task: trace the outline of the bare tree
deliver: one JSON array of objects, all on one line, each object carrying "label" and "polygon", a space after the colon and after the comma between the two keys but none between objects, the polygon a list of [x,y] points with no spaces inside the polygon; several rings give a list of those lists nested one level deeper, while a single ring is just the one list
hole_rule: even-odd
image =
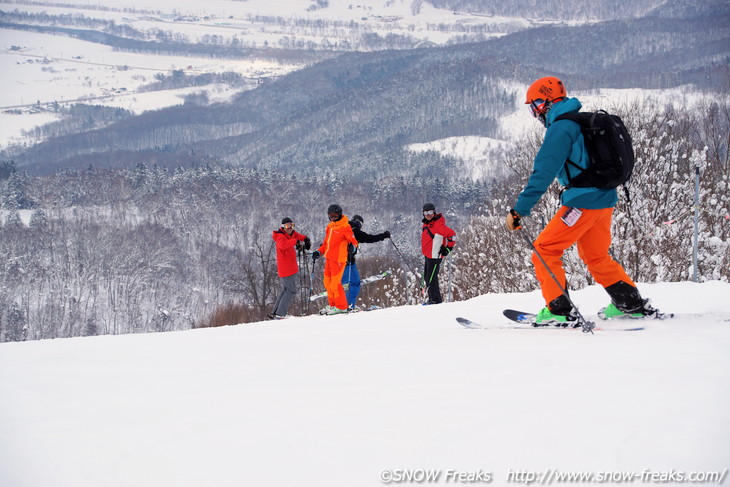
[{"label": "bare tree", "polygon": [[262,240],[257,234],[253,239],[253,243],[248,253],[239,253],[237,257],[238,263],[237,272],[229,276],[226,287],[231,292],[239,295],[246,305],[256,310],[259,319],[264,319],[271,310],[275,297],[278,283],[274,250],[275,246],[272,239]]}]

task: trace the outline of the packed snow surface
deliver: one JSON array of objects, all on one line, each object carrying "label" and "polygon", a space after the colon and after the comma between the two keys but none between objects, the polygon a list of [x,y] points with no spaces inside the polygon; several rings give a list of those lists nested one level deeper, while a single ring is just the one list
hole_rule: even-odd
[{"label": "packed snow surface", "polygon": [[[641,284],[642,293],[658,308],[678,314],[673,320],[640,322],[647,329],[629,332],[546,329],[503,329],[511,324],[500,313],[505,308],[536,310],[542,305],[539,293],[485,295],[468,301],[431,306],[410,306],[332,317],[314,316],[209,329],[142,335],[108,336],[0,344],[0,486],[376,486],[393,477],[439,472],[439,484],[457,484],[489,474],[492,486],[519,483],[520,473],[611,473],[726,472],[730,464],[730,341],[729,282]],[[584,314],[591,316],[608,301],[602,289],[594,286],[573,293]],[[491,328],[468,330],[455,323],[456,316],[466,316]],[[448,471],[466,474],[463,481],[447,481]],[[634,321],[604,326],[637,325]]]}]

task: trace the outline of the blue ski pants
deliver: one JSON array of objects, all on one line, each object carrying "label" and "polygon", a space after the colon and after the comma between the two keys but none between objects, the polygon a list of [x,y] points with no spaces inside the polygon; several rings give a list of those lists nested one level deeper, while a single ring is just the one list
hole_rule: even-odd
[{"label": "blue ski pants", "polygon": [[354,307],[356,303],[360,290],[361,285],[361,281],[357,265],[355,263],[346,265],[342,280],[343,287],[347,283],[349,286],[346,292],[346,296],[348,307]]}]

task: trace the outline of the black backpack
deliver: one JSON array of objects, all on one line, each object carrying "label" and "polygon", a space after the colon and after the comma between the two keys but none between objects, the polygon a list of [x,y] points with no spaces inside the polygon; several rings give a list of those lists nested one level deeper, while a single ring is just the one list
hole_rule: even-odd
[{"label": "black backpack", "polygon": [[589,166],[584,169],[567,159],[566,163],[580,169],[581,173],[569,179],[569,184],[566,189],[572,187],[594,187],[604,189],[614,188],[627,182],[632,175],[635,159],[631,137],[620,117],[601,110],[596,112],[568,113],[556,117],[555,121],[564,119],[571,120],[579,124],[585,141],[589,157]]}]

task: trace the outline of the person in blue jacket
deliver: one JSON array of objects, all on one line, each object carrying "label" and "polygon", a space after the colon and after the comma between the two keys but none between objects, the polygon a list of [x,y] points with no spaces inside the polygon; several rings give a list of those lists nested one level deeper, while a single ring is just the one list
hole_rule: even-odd
[{"label": "person in blue jacket", "polygon": [[[357,310],[356,303],[360,291],[361,283],[359,272],[357,267],[355,255],[359,248],[348,244],[348,254],[347,263],[343,274],[342,281],[343,287],[346,283],[348,286],[346,294],[348,309],[352,311]],[[386,231],[376,235],[372,235],[367,233],[362,230],[362,225],[365,223],[363,217],[359,215],[354,215],[349,223],[352,228],[356,240],[360,243],[373,243],[383,241],[391,236],[390,232]]]},{"label": "person in blue jacket", "polygon": [[[616,188],[604,189],[593,187],[569,187],[570,180],[588,166],[589,158],[580,127],[575,121],[555,119],[562,114],[579,111],[582,106],[578,99],[568,97],[564,84],[559,78],[549,76],[536,80],[527,91],[526,101],[533,116],[546,127],[544,140],[534,160],[532,175],[505,219],[508,230],[519,230],[521,218],[529,216],[533,207],[556,178],[565,189],[561,194],[561,208],[533,243],[546,265],[533,252],[532,260],[546,305],[537,315],[536,325],[556,323],[566,325],[577,321],[569,300],[552,277],[551,272],[567,292],[566,276],[562,263],[562,255],[566,249],[577,243],[579,255],[596,281],[606,289],[612,302],[598,313],[604,318],[629,316],[635,318],[657,315],[657,310],[648,305],[648,301],[642,298],[636,286],[620,264],[613,260],[609,253],[613,209],[618,200]],[[566,163],[567,159],[577,164],[578,168]]]}]

